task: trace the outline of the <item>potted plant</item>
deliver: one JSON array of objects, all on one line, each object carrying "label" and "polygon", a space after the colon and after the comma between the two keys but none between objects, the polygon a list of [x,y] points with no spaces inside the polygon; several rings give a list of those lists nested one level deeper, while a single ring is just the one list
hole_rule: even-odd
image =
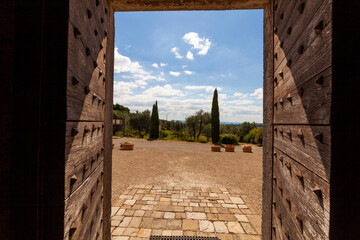
[{"label": "potted plant", "polygon": [[214,145],[212,146],[211,147],[211,151],[216,152],[221,152],[221,146],[219,145]]},{"label": "potted plant", "polygon": [[122,150],[133,150],[134,144],[133,144],[129,142],[124,142],[126,143],[121,143],[120,146]]},{"label": "potted plant", "polygon": [[250,146],[244,146],[243,148],[243,152],[247,152],[251,153],[252,151],[252,147]]},{"label": "potted plant", "polygon": [[227,153],[228,152],[234,152],[235,146],[233,145],[226,145],[225,149]]}]

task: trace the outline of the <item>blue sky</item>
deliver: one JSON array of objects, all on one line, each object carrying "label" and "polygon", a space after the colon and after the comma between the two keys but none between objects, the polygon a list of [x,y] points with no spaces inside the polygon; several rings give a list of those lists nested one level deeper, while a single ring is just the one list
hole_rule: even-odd
[{"label": "blue sky", "polygon": [[131,111],[151,109],[154,102],[158,101],[160,119],[181,120],[201,109],[210,112],[213,92],[217,86],[219,94],[220,120],[224,122],[236,122],[251,121],[262,122],[263,49],[263,10],[241,10],[237,11],[196,11],[174,12],[115,12],[115,48],[114,85],[114,102],[129,107]]}]

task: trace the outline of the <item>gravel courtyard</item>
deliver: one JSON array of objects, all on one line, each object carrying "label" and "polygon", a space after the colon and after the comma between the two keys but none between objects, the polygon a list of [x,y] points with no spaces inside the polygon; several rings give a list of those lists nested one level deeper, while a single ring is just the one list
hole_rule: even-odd
[{"label": "gravel courtyard", "polygon": [[[235,152],[225,152],[225,148],[219,153],[210,151],[210,144],[180,142],[174,141],[149,141],[142,139],[114,138],[112,174],[112,200],[113,210],[123,214],[115,217],[120,222],[114,221],[114,230],[117,226],[120,232],[125,216],[131,225],[131,219],[125,215],[132,206],[137,214],[152,214],[141,210],[144,205],[124,205],[124,202],[132,197],[136,198],[136,191],[144,193],[145,198],[152,198],[159,194],[166,194],[166,188],[169,195],[176,193],[194,195],[190,191],[208,196],[208,200],[222,208],[223,203],[228,207],[233,203],[229,200],[239,197],[244,201],[244,206],[238,204],[240,214],[250,214],[246,216],[256,230],[258,237],[261,232],[261,209],[262,167],[262,148],[253,146],[253,153],[243,153],[240,145],[235,147]],[[135,144],[133,152],[120,150],[120,142],[131,142]],[[227,224],[240,224],[247,234],[255,229],[246,229],[246,222],[223,222]],[[128,236],[140,237],[144,230]],[[210,199],[210,195],[219,194],[219,198]],[[208,224],[209,221],[200,220],[199,224]],[[141,218],[137,227],[142,228]],[[147,204],[142,199],[138,199],[140,203]],[[138,217],[132,214],[134,222]],[[124,231],[131,231],[130,228],[124,228]],[[255,237],[245,234],[240,236]],[[161,195],[157,197],[160,203]],[[238,213],[233,210],[228,213]],[[216,222],[209,222],[213,226]],[[240,210],[244,207],[249,210]],[[138,207],[139,212],[133,207]],[[188,221],[186,218],[181,221]]]}]

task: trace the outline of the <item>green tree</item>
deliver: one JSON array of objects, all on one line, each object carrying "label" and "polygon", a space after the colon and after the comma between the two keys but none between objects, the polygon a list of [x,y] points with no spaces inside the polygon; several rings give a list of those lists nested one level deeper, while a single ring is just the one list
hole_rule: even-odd
[{"label": "green tree", "polygon": [[153,105],[151,117],[150,130],[150,139],[158,139],[159,137],[159,119],[157,105],[157,100],[156,103]]},{"label": "green tree", "polygon": [[195,141],[196,139],[196,135],[198,127],[198,117],[196,115],[192,115],[186,118],[186,123],[187,129],[189,133],[193,138]]},{"label": "green tree", "polygon": [[257,124],[255,122],[249,123],[251,122],[243,122],[239,128],[239,132],[238,130],[237,135],[239,138],[240,142],[246,141],[244,139],[246,135],[248,135],[250,131],[251,130],[255,128],[257,128]]},{"label": "green tree", "polygon": [[150,122],[150,111],[148,110],[146,110],[142,112],[137,111],[134,113],[130,113],[130,126],[137,131],[140,137],[142,138],[149,132]]},{"label": "green tree", "polygon": [[212,143],[218,143],[220,139],[220,126],[219,113],[218,98],[218,94],[217,89],[215,89],[213,97],[211,113],[211,131]]}]

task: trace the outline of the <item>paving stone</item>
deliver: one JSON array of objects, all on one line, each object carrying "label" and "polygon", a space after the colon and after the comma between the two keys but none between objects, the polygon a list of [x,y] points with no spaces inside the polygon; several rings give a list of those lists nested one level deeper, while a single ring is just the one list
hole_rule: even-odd
[{"label": "paving stone", "polygon": [[183,236],[183,231],[181,230],[173,230],[172,232],[172,236]]},{"label": "paving stone", "polygon": [[129,237],[125,236],[117,236],[111,239],[115,240],[129,240]]},{"label": "paving stone", "polygon": [[170,206],[171,204],[171,202],[169,202],[161,201],[156,204],[159,206]]},{"label": "paving stone", "polygon": [[176,230],[181,230],[182,228],[182,222],[181,220],[173,219],[172,220],[168,220],[167,225],[166,229],[167,227],[167,229]]},{"label": "paving stone", "polygon": [[236,234],[237,238],[241,240],[261,240],[261,236],[257,235],[240,234],[239,234]]},{"label": "paving stone", "polygon": [[131,206],[135,204],[136,200],[127,200],[123,203],[126,205],[130,205]]},{"label": "paving stone", "polygon": [[145,211],[144,217],[151,217],[153,212],[154,211]]},{"label": "paving stone", "polygon": [[189,206],[189,203],[187,202],[180,202],[179,201],[178,206],[181,206],[185,207]]},{"label": "paving stone", "polygon": [[184,212],[184,207],[180,206],[173,206],[172,208],[171,206],[171,211],[180,212]]},{"label": "paving stone", "polygon": [[248,217],[247,219],[246,215],[238,214],[233,215],[237,218],[237,221],[242,222],[249,222]]},{"label": "paving stone", "polygon": [[229,233],[229,232],[225,224],[225,222],[216,221],[212,224],[214,224],[215,229],[217,233]]},{"label": "paving stone", "polygon": [[178,219],[182,219],[186,218],[186,217],[185,213],[180,212],[176,212],[175,214],[175,218]]},{"label": "paving stone", "polygon": [[261,215],[249,215],[247,216],[252,225],[258,233],[261,233],[261,229],[262,217]]},{"label": "paving stone", "polygon": [[225,208],[238,208],[236,204],[231,204],[225,203],[221,205]]},{"label": "paving stone", "polygon": [[166,227],[167,221],[163,219],[154,219],[152,223],[152,228],[159,229],[165,229]]},{"label": "paving stone", "polygon": [[161,236],[162,234],[162,230],[160,229],[153,229],[151,233],[151,235],[156,236]]},{"label": "paving stone", "polygon": [[156,201],[147,201],[146,204],[151,205],[156,205],[159,203]]},{"label": "paving stone", "polygon": [[248,209],[248,206],[246,205],[238,205],[238,208],[243,209]]},{"label": "paving stone", "polygon": [[121,207],[111,207],[111,216],[115,215],[120,208]]},{"label": "paving stone", "polygon": [[136,210],[131,210],[129,209],[125,211],[124,216],[130,217],[128,216],[133,216],[133,215],[135,211]]},{"label": "paving stone", "polygon": [[156,198],[154,197],[146,197],[146,196],[141,199],[144,201],[152,201]]},{"label": "paving stone", "polygon": [[206,215],[205,213],[191,212],[187,212],[186,214],[186,218],[189,219],[204,220],[206,219]]},{"label": "paving stone", "polygon": [[192,231],[183,231],[183,236],[196,236],[196,232]]},{"label": "paving stone", "polygon": [[121,207],[125,201],[125,199],[118,199],[113,202],[112,203],[113,207]]},{"label": "paving stone", "polygon": [[237,221],[237,218],[232,214],[218,214],[217,216],[219,220],[224,221]]},{"label": "paving stone", "polygon": [[228,209],[230,213],[237,214],[241,214],[242,213],[240,209],[230,208]]},{"label": "paving stone", "polygon": [[216,238],[217,237],[222,240],[236,240],[236,236],[235,238],[232,234],[216,234]]},{"label": "paving stone", "polygon": [[124,236],[137,236],[137,234],[139,231],[139,229],[137,228],[125,228],[124,232],[123,233]]},{"label": "paving stone", "polygon": [[126,228],[119,227],[115,228],[115,229],[112,233],[112,235],[118,236],[116,235],[122,235],[125,229]]},{"label": "paving stone", "polygon": [[182,222],[182,229],[184,230],[197,231],[199,230],[198,226],[198,222],[197,220],[183,219]]},{"label": "paving stone", "polygon": [[122,221],[124,217],[125,216],[120,216],[116,215],[114,216],[110,219],[115,220]]},{"label": "paving stone", "polygon": [[249,209],[241,209],[242,213],[247,214],[245,215],[252,214],[253,214],[251,210]]},{"label": "paving stone", "polygon": [[143,228],[151,228],[153,220],[153,218],[142,218],[142,220],[140,224],[140,227]]},{"label": "paving stone", "polygon": [[256,235],[257,233],[253,226],[249,223],[241,222],[241,226],[242,226],[246,233],[247,234],[254,234]]},{"label": "paving stone", "polygon": [[192,211],[192,207],[185,207],[185,211],[187,211],[191,212]]},{"label": "paving stone", "polygon": [[142,194],[135,194],[133,198],[133,200],[141,200],[142,199],[144,195]]},{"label": "paving stone", "polygon": [[128,240],[144,240],[144,238],[136,237],[130,237],[130,239]]},{"label": "paving stone", "polygon": [[218,212],[222,214],[229,214],[230,212],[228,208],[220,207],[216,209],[218,210]]},{"label": "paving stone", "polygon": [[137,210],[135,211],[133,216],[136,217],[143,217],[145,215],[145,211],[143,210]]},{"label": "paving stone", "polygon": [[170,202],[170,198],[160,198],[160,201],[163,202]]},{"label": "paving stone", "polygon": [[190,202],[189,205],[191,207],[199,207],[199,204],[198,203]]},{"label": "paving stone", "polygon": [[211,221],[215,221],[219,219],[218,218],[216,214],[214,214],[208,213],[207,215],[207,219]]},{"label": "paving stone", "polygon": [[228,222],[227,225],[229,232],[234,233],[239,233],[237,234],[245,233],[243,229],[240,224],[241,223],[235,222]]},{"label": "paving stone", "polygon": [[175,217],[175,213],[171,212],[165,212],[164,217],[166,219],[174,219]]},{"label": "paving stone", "polygon": [[119,226],[119,225],[121,221],[120,220],[116,220],[112,219],[111,222],[111,226]]},{"label": "paving stone", "polygon": [[123,199],[131,200],[133,197],[132,195],[120,195],[121,196],[118,198]]},{"label": "paving stone", "polygon": [[163,230],[161,235],[164,236],[172,236],[172,230]]},{"label": "paving stone", "polygon": [[146,238],[150,237],[151,231],[151,229],[147,229],[141,228],[138,233],[137,236],[138,237]]},{"label": "paving stone", "polygon": [[218,198],[218,194],[216,193],[209,193],[210,198],[211,197]]},{"label": "paving stone", "polygon": [[124,217],[124,219],[122,221],[119,226],[122,227],[127,227],[132,219],[132,217]]},{"label": "paving stone", "polygon": [[144,210],[153,210],[154,206],[155,205],[144,205],[144,207],[143,205],[141,209]]},{"label": "paving stone", "polygon": [[163,218],[164,214],[163,212],[155,211],[153,211],[152,216],[154,218]]},{"label": "paving stone", "polygon": [[128,227],[139,228],[140,224],[142,220],[142,218],[140,217],[133,217],[128,226]]},{"label": "paving stone", "polygon": [[220,212],[216,209],[218,208],[210,208],[210,212],[213,213],[218,213]]},{"label": "paving stone", "polygon": [[200,231],[205,232],[214,232],[214,224],[213,226],[212,222],[204,220],[200,220],[199,223],[199,227]]}]

